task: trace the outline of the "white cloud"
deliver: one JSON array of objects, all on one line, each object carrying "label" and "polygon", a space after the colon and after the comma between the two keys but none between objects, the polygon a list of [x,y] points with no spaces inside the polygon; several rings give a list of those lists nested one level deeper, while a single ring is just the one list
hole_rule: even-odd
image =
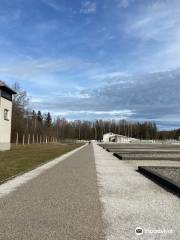
[{"label": "white cloud", "polygon": [[87,1],[83,1],[81,5],[80,13],[87,14],[91,14],[96,12],[97,7],[95,2]]},{"label": "white cloud", "polygon": [[[70,111],[66,110],[68,111],[55,111],[54,114],[55,116],[59,116],[57,115],[67,118],[65,119],[74,120],[87,120],[104,119],[126,119],[131,116],[133,116],[133,112],[130,110],[109,111],[91,111],[87,110],[79,111]],[[49,109],[44,109],[45,112],[49,111],[47,110]]]},{"label": "white cloud", "polygon": [[77,113],[82,114],[90,114],[105,115],[103,114],[112,115],[117,115],[121,114],[123,115],[127,115],[129,116],[133,114],[130,110],[119,110],[113,111],[115,110],[111,111],[87,111],[89,110],[84,111],[80,110],[81,111],[64,111],[64,116],[66,113],[66,115],[68,114],[75,113],[79,114]]}]

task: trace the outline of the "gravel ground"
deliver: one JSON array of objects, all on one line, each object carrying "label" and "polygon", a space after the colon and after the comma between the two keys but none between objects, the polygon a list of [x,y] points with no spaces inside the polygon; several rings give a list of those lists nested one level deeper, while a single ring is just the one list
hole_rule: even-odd
[{"label": "gravel ground", "polygon": [[[180,231],[179,227],[180,217],[180,211],[179,198],[165,190],[147,178],[135,171],[136,167],[130,164],[127,164],[126,161],[120,161],[111,154],[94,143],[95,158],[98,180],[100,196],[101,201],[103,205],[103,218],[106,223],[106,236],[108,240],[127,240],[131,239],[156,240],[175,240],[180,239]],[[138,237],[135,232],[136,227],[141,227],[145,233]]]},{"label": "gravel ground", "polygon": [[165,153],[170,154],[180,154],[180,150],[168,149],[153,149],[155,148],[151,149],[129,149],[113,148],[108,148],[109,152],[113,152],[126,153],[132,154],[133,153],[140,154],[151,153],[155,154],[158,153],[167,154]]},{"label": "gravel ground", "polygon": [[118,147],[114,148],[109,148],[107,149],[111,152],[117,152],[115,151],[124,152],[132,153],[130,152],[145,153],[151,152],[165,153],[163,152],[167,153],[165,152],[174,153],[180,153],[180,149],[169,149],[171,148],[167,149],[153,148],[119,148],[121,147],[117,148]]},{"label": "gravel ground", "polygon": [[113,143],[105,144],[99,143],[100,146],[107,148],[121,148],[126,149],[124,148],[129,149],[149,149],[153,148],[160,149],[175,149],[180,150],[180,144],[143,144],[141,143],[137,144],[127,143],[129,144],[121,143],[123,144],[117,143],[111,144]]},{"label": "gravel ground", "polygon": [[148,167],[148,169],[152,170],[152,171],[157,173],[165,177],[166,177],[174,182],[179,186],[180,186],[180,166],[179,168],[169,167]]},{"label": "gravel ground", "polygon": [[126,164],[134,166],[137,168],[139,166],[160,166],[164,167],[162,166],[175,167],[180,167],[180,161],[166,160],[120,160],[123,161],[125,165]]},{"label": "gravel ground", "polygon": [[175,154],[167,153],[161,154],[163,153],[148,153],[150,154],[142,153],[144,154],[140,153],[139,154],[131,153],[120,153],[116,152],[117,155],[121,156],[123,160],[148,160],[146,159],[155,160],[175,160],[180,161],[180,154]]},{"label": "gravel ground", "polygon": [[103,225],[101,217],[101,204],[100,206],[96,177],[96,173],[92,148],[93,147],[88,145],[82,149],[50,169],[47,170],[35,178],[27,182],[23,185],[4,197],[0,198],[0,239],[5,240],[57,240],[104,240]]}]

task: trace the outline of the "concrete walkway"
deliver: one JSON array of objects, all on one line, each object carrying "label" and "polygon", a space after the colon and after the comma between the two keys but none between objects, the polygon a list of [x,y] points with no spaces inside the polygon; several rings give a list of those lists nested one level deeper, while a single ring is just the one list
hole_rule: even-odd
[{"label": "concrete walkway", "polygon": [[[86,146],[75,152],[62,161],[57,159],[47,164],[54,165],[50,168],[45,164],[39,173],[36,169],[35,177],[32,172],[25,175],[27,179],[24,184],[20,186],[20,178],[12,180],[10,186],[15,186],[18,182],[18,187],[14,189],[14,191],[8,194],[7,192],[1,194],[0,203],[0,239],[3,240],[74,240],[84,240],[88,239],[95,240],[99,240],[104,239],[103,230],[103,226],[101,216],[101,210],[96,179],[96,173],[92,146]],[[7,182],[5,188],[7,190],[8,184]],[[16,184],[12,182],[16,180]]]},{"label": "concrete walkway", "polygon": [[[95,158],[101,202],[103,206],[103,219],[106,224],[106,239],[111,240],[118,240],[143,239],[147,240],[152,239],[168,239],[175,240],[180,239],[180,232],[179,228],[180,216],[180,203],[178,197],[168,192],[136,171],[136,167],[124,161],[120,161],[110,153],[106,151],[94,143]],[[144,231],[144,235],[135,235],[135,229],[140,226]]]}]

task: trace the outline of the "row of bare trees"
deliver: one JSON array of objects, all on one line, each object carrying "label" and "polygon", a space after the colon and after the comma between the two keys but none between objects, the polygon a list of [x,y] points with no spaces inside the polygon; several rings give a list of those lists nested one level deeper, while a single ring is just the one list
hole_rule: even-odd
[{"label": "row of bare trees", "polygon": [[[66,119],[59,116],[52,119],[51,113],[42,113],[39,109],[39,111],[32,110],[29,105],[29,100],[25,91],[21,90],[17,83],[14,87],[17,93],[13,100],[12,125],[12,142],[16,142],[17,136],[17,132],[19,136],[42,136],[43,139],[45,135],[48,139],[53,137],[59,140],[68,139],[72,139],[87,140],[94,139],[101,140],[104,133],[111,132],[136,138],[145,139],[162,139],[164,135],[158,132],[155,122],[131,122],[124,120],[117,121],[113,120],[79,121],[81,120],[73,121],[67,121]],[[170,133],[167,137],[171,138]],[[21,141],[23,141],[23,137]]]}]

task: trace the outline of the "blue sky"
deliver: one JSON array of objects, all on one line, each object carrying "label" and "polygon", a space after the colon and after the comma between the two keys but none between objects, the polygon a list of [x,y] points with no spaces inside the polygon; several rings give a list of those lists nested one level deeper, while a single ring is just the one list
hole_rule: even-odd
[{"label": "blue sky", "polygon": [[19,82],[22,88],[26,90],[31,98],[32,105],[36,110],[49,111],[55,115],[59,114],[68,119],[113,119],[146,120],[157,121],[159,128],[172,128],[180,126],[180,17],[180,0],[63,0],[0,0],[1,4],[0,11],[0,79],[11,85],[15,82]]}]

